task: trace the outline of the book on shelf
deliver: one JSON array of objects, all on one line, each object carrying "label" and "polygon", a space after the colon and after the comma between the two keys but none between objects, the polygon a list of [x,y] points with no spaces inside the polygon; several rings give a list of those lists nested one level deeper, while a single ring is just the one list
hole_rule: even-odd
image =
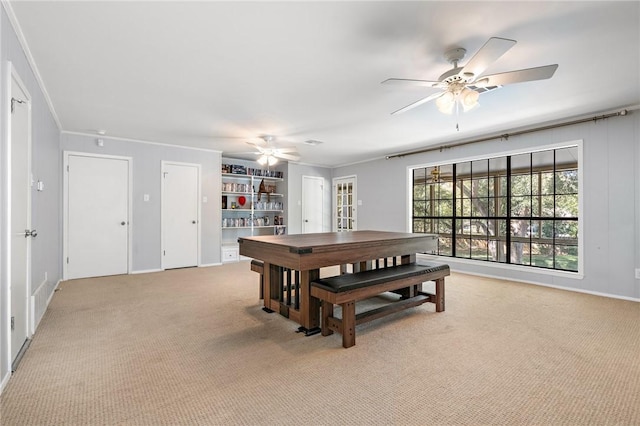
[{"label": "book on shelf", "polygon": [[284,177],[284,173],[281,171],[260,169],[247,167],[243,165],[227,164],[221,164],[221,172],[224,174],[234,174],[251,176],[262,177],[268,177],[281,179]]}]

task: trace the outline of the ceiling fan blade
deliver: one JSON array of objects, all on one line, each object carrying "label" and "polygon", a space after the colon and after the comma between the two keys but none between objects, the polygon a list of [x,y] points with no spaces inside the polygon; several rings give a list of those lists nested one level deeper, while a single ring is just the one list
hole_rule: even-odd
[{"label": "ceiling fan blade", "polygon": [[[515,83],[539,80],[548,79],[552,77],[559,65],[557,64],[525,69],[491,75],[483,77],[476,83],[483,82],[482,86],[494,86],[511,84]],[[486,79],[486,83],[483,81]]]},{"label": "ceiling fan blade", "polygon": [[426,97],[421,99],[400,109],[395,111],[391,113],[393,115],[402,113],[414,108],[423,104],[439,97],[443,95],[446,92],[439,92]]},{"label": "ceiling fan blade", "polygon": [[280,158],[291,161],[297,161],[301,158],[299,156],[288,154],[277,152],[273,154],[275,157]]},{"label": "ceiling fan blade", "polygon": [[493,37],[488,40],[480,49],[468,62],[459,73],[465,80],[472,81],[476,79],[494,62],[510,49],[517,43],[515,40]]},{"label": "ceiling fan blade", "polygon": [[251,141],[247,141],[246,143],[250,145],[254,148],[258,150],[260,154],[261,153],[264,153],[265,149],[256,143]]},{"label": "ceiling fan blade", "polygon": [[420,80],[410,79],[390,78],[381,82],[381,84],[389,84],[410,85],[426,87],[440,87],[441,82],[435,81]]},{"label": "ceiling fan blade", "polygon": [[294,148],[275,148],[274,151],[280,153],[297,153],[297,150]]},{"label": "ceiling fan blade", "polygon": [[241,152],[237,152],[229,153],[229,155],[259,155],[263,154],[261,152],[253,151],[245,151]]}]

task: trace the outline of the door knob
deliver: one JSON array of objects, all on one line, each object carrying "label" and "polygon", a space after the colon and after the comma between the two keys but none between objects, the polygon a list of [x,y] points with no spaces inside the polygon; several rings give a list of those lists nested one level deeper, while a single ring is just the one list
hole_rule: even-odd
[{"label": "door knob", "polygon": [[192,224],[196,224],[196,221],[194,220],[193,219]]},{"label": "door knob", "polygon": [[123,226],[127,225],[126,224],[125,220],[124,222],[123,220],[120,224]]},{"label": "door knob", "polygon": [[33,238],[37,237],[37,232],[34,228],[34,230],[30,230],[26,229],[25,232],[25,238],[29,237],[30,235]]}]

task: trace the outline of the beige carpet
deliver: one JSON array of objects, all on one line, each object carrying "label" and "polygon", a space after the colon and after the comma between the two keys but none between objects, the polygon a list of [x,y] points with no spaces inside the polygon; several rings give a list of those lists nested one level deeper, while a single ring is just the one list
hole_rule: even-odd
[{"label": "beige carpet", "polygon": [[246,262],[215,267],[70,281],[61,284],[21,364],[1,396],[1,425],[287,425],[443,425],[447,424],[640,425],[640,304],[455,273],[446,282],[446,312],[436,314],[431,303],[358,327],[356,347],[343,350],[339,335],[306,337],[294,332],[298,325],[278,315],[262,312],[257,298],[257,277]]}]

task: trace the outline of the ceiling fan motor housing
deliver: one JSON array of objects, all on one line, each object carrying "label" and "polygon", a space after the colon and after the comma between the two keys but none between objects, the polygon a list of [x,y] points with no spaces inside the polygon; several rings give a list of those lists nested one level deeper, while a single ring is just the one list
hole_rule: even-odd
[{"label": "ceiling fan motor housing", "polygon": [[439,77],[439,81],[446,83],[466,83],[471,81],[475,76],[471,73],[466,73],[462,74],[463,67],[458,67],[458,63],[463,59],[466,54],[466,49],[462,48],[454,48],[445,52],[444,57],[448,62],[452,64],[454,68],[446,72]]},{"label": "ceiling fan motor housing", "polygon": [[446,72],[439,77],[439,81],[446,83],[466,82],[466,80],[459,74],[462,69],[462,67],[456,67]]}]

